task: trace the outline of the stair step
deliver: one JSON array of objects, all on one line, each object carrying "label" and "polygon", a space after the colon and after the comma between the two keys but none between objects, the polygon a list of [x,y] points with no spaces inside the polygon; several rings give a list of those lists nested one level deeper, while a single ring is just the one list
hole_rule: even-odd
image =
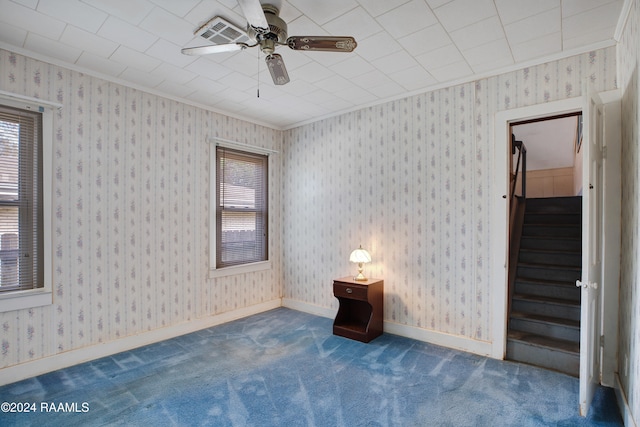
[{"label": "stair step", "polygon": [[566,237],[581,237],[581,225],[561,224],[552,224],[526,223],[523,225],[522,236],[540,236],[559,237],[557,236]]},{"label": "stair step", "polygon": [[567,341],[575,343],[579,343],[580,339],[580,322],[575,320],[565,319],[554,317],[518,312],[512,312],[510,316],[509,330],[538,335]]},{"label": "stair step", "polygon": [[512,312],[519,312],[536,315],[552,317],[576,321],[580,321],[580,302],[562,299],[550,298],[536,295],[516,294],[513,295],[511,309]]},{"label": "stair step", "polygon": [[539,212],[556,213],[577,212],[581,212],[582,208],[582,197],[578,196],[574,197],[566,197],[544,198],[530,198],[526,199],[526,212]]},{"label": "stair step", "polygon": [[582,221],[582,216],[581,212],[554,213],[538,212],[529,212],[525,211],[524,222],[525,224],[529,223],[548,224],[562,224],[581,225]]},{"label": "stair step", "polygon": [[553,339],[525,332],[509,331],[507,341],[507,359],[543,367],[565,373],[574,376],[578,377],[580,363],[579,344],[563,340]]},{"label": "stair step", "polygon": [[580,289],[576,287],[575,282],[546,280],[516,277],[514,287],[514,292],[518,294],[527,295],[533,295],[555,299],[568,300],[580,303],[581,295]]},{"label": "stair step", "polygon": [[522,236],[520,246],[521,249],[554,249],[558,250],[581,251],[582,245],[581,237],[576,237],[566,236],[562,237],[558,236]]},{"label": "stair step", "polygon": [[519,261],[524,263],[543,264],[550,264],[580,267],[582,263],[582,256],[581,251],[558,250],[548,249],[539,249],[521,248],[519,254]]},{"label": "stair step", "polygon": [[528,263],[518,262],[517,267],[516,276],[529,279],[538,279],[554,281],[574,282],[581,278],[581,267],[575,266],[567,266],[548,264]]}]

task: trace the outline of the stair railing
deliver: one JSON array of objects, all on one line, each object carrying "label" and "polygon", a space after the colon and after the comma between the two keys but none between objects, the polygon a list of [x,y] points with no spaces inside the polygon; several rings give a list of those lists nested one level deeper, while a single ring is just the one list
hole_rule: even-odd
[{"label": "stair railing", "polygon": [[512,134],[512,155],[515,155],[517,149],[518,154],[515,172],[512,177],[513,182],[512,183],[511,193],[510,195],[512,201],[515,196],[516,189],[520,166],[522,163],[521,188],[521,197],[526,200],[526,156],[527,152],[526,147],[522,141],[518,141],[515,139],[515,135]]},{"label": "stair railing", "polygon": [[[514,291],[518,259],[522,234],[522,230],[524,223],[524,215],[526,199],[526,147],[522,141],[516,141],[515,137],[512,133],[512,157],[518,152],[518,154],[515,171],[512,175],[512,183],[510,197],[510,208],[509,229],[510,233],[509,258],[508,285],[508,313],[511,314],[511,303]],[[520,173],[520,165],[522,165],[521,178],[521,194],[516,196],[516,191],[518,176]]]}]

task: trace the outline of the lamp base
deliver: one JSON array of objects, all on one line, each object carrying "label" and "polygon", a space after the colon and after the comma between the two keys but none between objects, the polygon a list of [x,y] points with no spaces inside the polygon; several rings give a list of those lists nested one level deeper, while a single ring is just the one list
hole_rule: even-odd
[{"label": "lamp base", "polygon": [[360,273],[356,276],[354,278],[355,281],[365,281],[369,280],[361,273],[363,272],[358,272]]}]

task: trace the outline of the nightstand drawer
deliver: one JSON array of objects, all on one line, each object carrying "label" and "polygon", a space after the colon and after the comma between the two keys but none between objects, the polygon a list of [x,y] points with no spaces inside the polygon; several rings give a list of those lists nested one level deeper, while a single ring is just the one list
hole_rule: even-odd
[{"label": "nightstand drawer", "polygon": [[338,282],[334,282],[334,295],[337,297],[343,297],[353,299],[367,301],[367,292],[368,288],[365,286]]}]

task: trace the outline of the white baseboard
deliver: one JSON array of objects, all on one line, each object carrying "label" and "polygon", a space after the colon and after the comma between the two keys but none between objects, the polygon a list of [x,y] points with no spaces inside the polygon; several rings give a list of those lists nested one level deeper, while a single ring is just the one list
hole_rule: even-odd
[{"label": "white baseboard", "polygon": [[288,308],[299,311],[323,317],[328,318],[335,318],[337,311],[333,309],[328,308],[315,305],[300,301],[286,298],[282,298],[282,306]]},{"label": "white baseboard", "polygon": [[158,342],[253,315],[283,306],[280,298],[267,302],[204,318],[142,333],[115,340],[65,352],[36,360],[0,369],[0,386],[53,371],[118,353]]},{"label": "white baseboard", "polygon": [[629,427],[638,427],[630,407],[629,406],[627,398],[621,384],[620,379],[618,373],[616,373],[615,378],[616,384],[614,388],[616,395],[617,402],[623,419],[624,426]]},{"label": "white baseboard", "polygon": [[[491,357],[492,343],[490,342],[474,340],[469,338],[433,331],[411,326],[403,325],[384,320],[383,327],[384,332],[409,338],[445,347],[485,356]],[[300,301],[284,298],[282,302],[283,306],[289,308],[307,313],[329,318],[334,318],[336,314],[336,310],[326,308]]]}]

